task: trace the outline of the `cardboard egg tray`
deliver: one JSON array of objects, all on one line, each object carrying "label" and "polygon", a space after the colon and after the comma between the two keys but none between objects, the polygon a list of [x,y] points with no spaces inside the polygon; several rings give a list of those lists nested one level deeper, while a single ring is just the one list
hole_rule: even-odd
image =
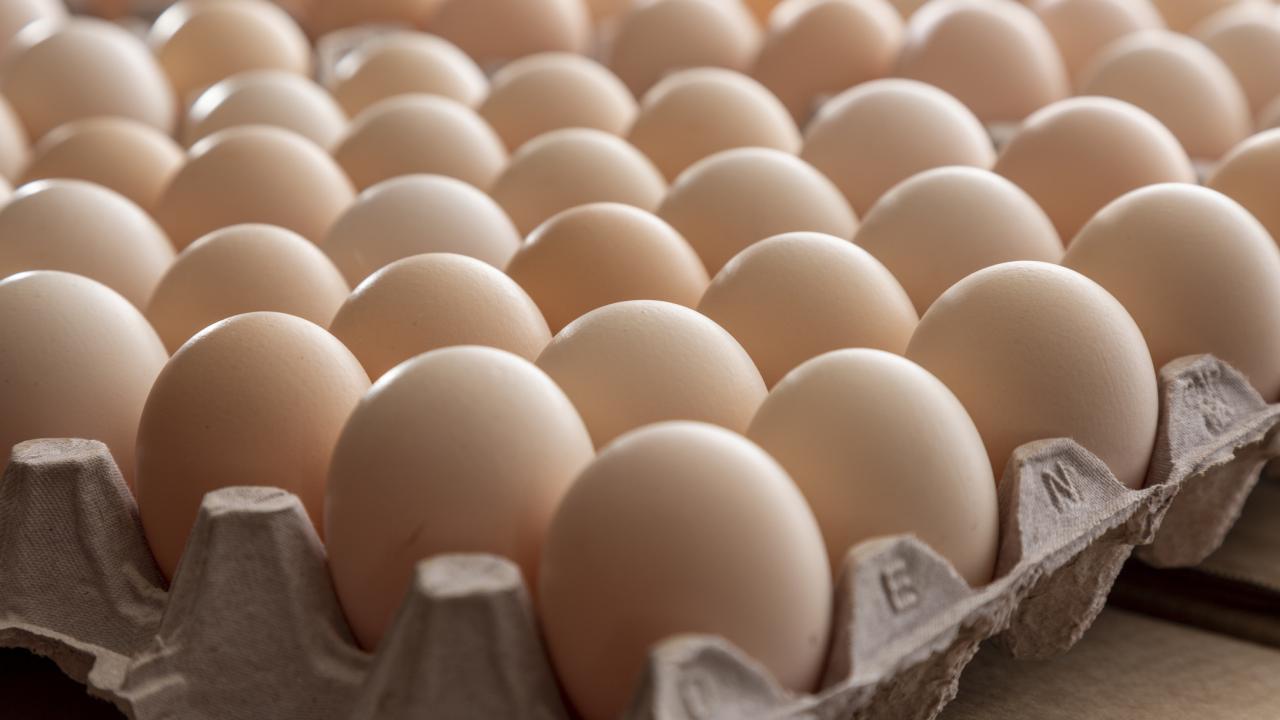
[{"label": "cardboard egg tray", "polygon": [[[145,543],[134,501],[103,444],[85,440],[38,440],[17,445],[0,484],[0,646],[22,647],[51,658],[68,674],[135,720],[264,718],[382,720],[405,718],[572,718],[550,669],[521,576],[509,561],[485,555],[445,555],[421,562],[396,620],[375,656],[356,648],[331,586],[322,545],[296,496],[271,488],[230,487],[206,495],[174,583],[167,588]],[[1134,491],[1119,484],[1101,461],[1067,438],[1031,442],[1017,449],[1000,483],[1001,537],[995,582],[972,590],[947,562],[911,535],[876,539],[851,549],[837,591],[835,631],[821,692],[799,697],[783,691],[762,668],[723,639],[689,634],[655,646],[627,717],[660,720],[736,718],[933,718],[954,695],[960,673],[982,641],[992,638],[1017,657],[1049,656],[1070,648],[1097,615],[1121,565],[1136,545],[1146,561],[1161,565],[1195,564],[1220,544],[1266,460],[1280,453],[1274,440],[1280,406],[1268,406],[1235,370],[1207,355],[1176,360],[1162,369],[1160,430],[1146,488]]]}]

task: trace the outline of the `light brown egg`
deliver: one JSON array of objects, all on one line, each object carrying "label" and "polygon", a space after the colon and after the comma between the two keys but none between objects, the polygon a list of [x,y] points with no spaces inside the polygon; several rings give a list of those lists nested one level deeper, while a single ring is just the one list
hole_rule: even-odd
[{"label": "light brown egg", "polygon": [[596,26],[605,24],[624,12],[631,4],[631,0],[586,0],[586,5],[593,21]]},{"label": "light brown egg", "polygon": [[508,166],[493,185],[490,194],[508,214],[522,235],[526,235],[548,218],[565,209],[594,202],[619,202],[652,211],[659,205],[666,190],[666,183],[661,174],[645,156],[624,140],[603,131],[584,128],[567,128],[547,133],[527,143],[514,153]]},{"label": "light brown egg", "polygon": [[852,238],[858,221],[837,188],[819,172],[802,160],[783,152],[758,148],[741,148],[716,154],[697,163],[679,176],[656,213],[679,231],[698,253],[709,273],[715,274],[737,253],[760,240],[786,232],[801,231],[819,232],[845,239]]},{"label": "light brown egg", "polygon": [[603,450],[568,491],[550,526],[543,555],[538,601],[550,656],[571,702],[585,720],[619,718],[638,689],[652,646],[674,634],[704,633],[723,637],[763,666],[763,670],[791,692],[813,691],[822,669],[831,624],[832,590],[821,535],[810,509],[786,473],[766,452],[737,434],[703,423],[671,422],[638,429]]},{"label": "light brown egg", "polygon": [[1158,405],[1155,369],[1140,329],[1118,300],[1093,281],[1072,270],[1048,263],[1021,261],[992,266],[968,276],[939,297],[922,318],[905,355],[943,381],[963,403],[982,436],[996,477],[1001,477],[1012,450],[1029,441],[1069,436],[1104,461],[1122,484],[1132,488],[1142,488],[1155,439]]},{"label": "light brown egg", "polygon": [[226,129],[204,139],[191,148],[187,161],[163,195],[155,215],[179,250],[212,230],[240,223],[266,223],[288,228],[317,243],[332,224],[352,201],[355,191],[341,169],[318,145],[294,133],[270,126],[245,126]]},{"label": "light brown egg", "polygon": [[710,281],[700,259],[683,237],[664,221],[649,212],[618,203],[594,203],[575,207],[557,214],[533,231],[509,262],[506,271],[536,301],[553,333],[590,310],[620,301],[646,299],[661,300],[694,308]]},{"label": "light brown egg", "polygon": [[1174,136],[1150,114],[1130,104],[1109,98],[1084,97],[1061,101],[1031,116],[1002,149],[994,170],[1022,188],[1047,212],[1065,246],[1091,216],[1113,199],[1137,187],[1164,182],[1195,182],[1195,173],[1186,154]]},{"label": "light brown egg", "polygon": [[844,239],[818,233],[798,232],[774,236],[752,245],[734,257],[714,277],[697,308],[728,331],[745,347],[768,386],[772,387],[796,366],[827,351],[852,347],[867,347],[902,354],[919,319],[909,297],[889,271],[869,253]]},{"label": "light brown egg", "polygon": [[775,11],[764,42],[755,60],[751,74],[778,97],[798,123],[804,124],[827,97],[864,82],[886,76],[891,72],[904,37],[902,19],[886,0],[785,0]]},{"label": "light brown egg", "polygon": [[11,446],[21,441],[42,438],[86,438],[103,441],[108,447],[126,482],[133,486],[135,476],[134,445],[142,408],[155,378],[168,358],[162,343],[140,312],[123,297],[94,280],[63,272],[41,271],[12,275],[0,281],[0,370],[0,443],[0,468],[8,463]]},{"label": "light brown egg", "polygon": [[323,252],[312,243],[294,232],[270,225],[242,224],[217,230],[201,238],[182,251],[158,284],[146,308],[146,314],[171,353],[202,329],[228,317],[253,311],[276,311],[300,317],[323,327],[328,325],[349,293],[349,287],[338,270]]},{"label": "light brown egg", "polygon": [[174,259],[174,250],[164,232],[146,212],[123,196],[109,189],[85,181],[60,179],[35,182],[22,186],[0,210],[0,277],[30,270],[59,270],[79,274],[101,282],[119,293],[139,308],[144,308],[155,286]]},{"label": "light brown egg", "polygon": [[429,94],[447,97],[470,107],[478,105],[486,96],[488,83],[483,73],[468,56],[447,40],[423,33],[397,32],[373,38],[342,58],[335,67],[331,87],[334,97],[349,115],[354,116],[381,100],[404,94]]},{"label": "light brown egg", "polygon": [[25,128],[10,104],[0,94],[0,178],[12,183],[21,176],[29,161],[32,152]]},{"label": "light brown egg", "polygon": [[353,119],[346,135],[334,148],[333,155],[357,187],[362,190],[384,180],[402,175],[428,173],[455,177],[484,190],[489,188],[507,164],[507,152],[501,140],[482,118],[466,106],[443,97],[418,94],[393,97],[375,104]]},{"label": "light brown egg", "polygon": [[784,106],[762,85],[741,73],[719,68],[696,68],[673,72],[651,88],[643,97],[638,115],[628,134],[628,140],[649,158],[669,180],[700,159],[724,150],[740,147],[764,147],[795,154],[800,151],[801,139],[795,124]]},{"label": "light brown egg", "polygon": [[1163,17],[1166,23],[1171,30],[1185,33],[1189,32],[1199,23],[1219,11],[1238,3],[1241,0],[1151,0]]},{"label": "light brown egg", "polygon": [[307,4],[305,21],[312,35],[318,36],[343,28],[369,24],[397,23],[412,26],[422,26],[440,3],[440,0],[360,0],[356,3],[349,0],[304,0]]},{"label": "light brown egg", "polygon": [[597,447],[602,447],[622,433],[653,422],[682,419],[710,422],[742,433],[766,394],[765,384],[744,348],[725,330],[705,316],[686,307],[661,301],[633,300],[613,304],[590,311],[559,331],[536,362],[562,387],[582,415]]},{"label": "light brown egg", "polygon": [[904,19],[908,19],[921,7],[930,0],[890,0],[891,3]]},{"label": "light brown egg", "polygon": [[121,116],[138,120],[169,134],[174,128],[176,103],[167,79],[144,43],[124,28],[98,19],[77,17],[55,27],[43,26],[43,31],[22,34],[0,72],[0,90],[13,106],[31,139],[37,140],[50,130],[67,122],[99,115]]},{"label": "light brown egg", "polygon": [[526,55],[551,51],[585,53],[589,48],[591,28],[589,15],[583,0],[440,0],[437,9],[429,18],[426,26],[429,31],[451,41],[484,67],[493,67]]},{"label": "light brown egg", "polygon": [[744,72],[748,71],[760,44],[761,34],[749,12],[738,3],[715,0],[653,0],[644,3],[637,2],[621,17],[606,56],[606,63],[638,98],[670,71],[701,66],[723,67]]},{"label": "light brown egg", "polygon": [[66,178],[86,180],[118,192],[149,212],[154,211],[165,188],[185,161],[185,153],[171,138],[148,125],[122,117],[97,117],[70,122],[48,133],[33,149],[33,158],[23,174],[23,182],[53,178]]},{"label": "light brown egg", "polygon": [[480,115],[486,119],[512,151],[534,137],[553,130],[572,127],[592,128],[618,135],[624,135],[636,117],[637,105],[629,90],[609,70],[590,58],[568,53],[541,53],[513,61],[494,74],[489,96],[479,108]]},{"label": "light brown egg", "polygon": [[1275,128],[1280,126],[1280,95],[1277,98],[1265,106],[1259,114],[1257,121],[1257,129],[1259,132]]},{"label": "light brown egg", "polygon": [[1054,40],[1061,55],[1070,78],[1076,79],[1089,63],[1110,43],[1134,32],[1165,27],[1163,20],[1149,0],[1039,0],[1031,5]]},{"label": "light brown egg", "polygon": [[1099,283],[1123,304],[1141,329],[1157,368],[1179,357],[1210,352],[1244,373],[1263,396],[1271,400],[1280,395],[1280,310],[1280,250],[1261,224],[1242,206],[1214,190],[1187,184],[1164,184],[1138,189],[1109,204],[1082,228],[1062,263]]},{"label": "light brown egg", "polygon": [[903,181],[882,196],[863,219],[853,240],[883,263],[908,293],[918,313],[923,314],[937,297],[962,278],[985,267],[1014,260],[1036,260],[1055,263],[1062,259],[1063,247],[1050,219],[1032,198],[1006,178],[978,168],[951,166],[925,171]]},{"label": "light brown egg", "polygon": [[432,351],[409,360],[375,384],[350,416],[334,451],[325,506],[326,550],[338,597],[360,645],[373,651],[392,622],[419,560],[447,552],[481,552],[505,556],[518,564],[527,583],[536,583],[544,535],[559,502],[594,452],[581,418],[561,390],[537,366],[510,353],[486,347],[455,347]]},{"label": "light brown egg", "polygon": [[1228,196],[1245,207],[1265,226],[1273,238],[1280,240],[1280,206],[1275,199],[1275,189],[1280,186],[1280,129],[1271,129],[1257,134],[1241,143],[1224,157],[1205,182],[1207,186]]},{"label": "light brown egg", "polygon": [[270,125],[290,130],[311,140],[322,148],[329,149],[345,134],[348,118],[327,91],[306,77],[293,73],[275,70],[258,70],[238,74],[221,81],[206,90],[192,103],[184,122],[183,142],[188,146],[220,130],[243,125]]},{"label": "light brown egg", "polygon": [[55,25],[65,21],[68,15],[66,7],[62,0],[6,0],[0,7],[0,56],[7,52],[10,44],[18,33],[32,23],[42,21]]},{"label": "light brown egg", "polygon": [[906,38],[897,65],[896,74],[932,84],[952,94],[985,123],[1018,122],[1038,109],[1067,96],[1070,90],[1066,71],[1049,32],[1030,10],[1016,3],[979,0],[935,0],[913,15],[907,26]]},{"label": "light brown egg", "polygon": [[[1214,22],[1197,36],[1208,47],[1223,61],[1240,85],[1248,101],[1252,117],[1257,117],[1270,102],[1280,96],[1280,12],[1268,5],[1263,17],[1243,16],[1237,19],[1230,18],[1223,22]],[[1242,7],[1259,7],[1251,4]]]},{"label": "light brown egg", "polygon": [[774,388],[756,415],[747,434],[786,469],[808,501],[822,530],[834,576],[840,576],[850,549],[862,541],[883,536],[912,533],[945,558],[969,584],[980,587],[991,580],[997,556],[1000,522],[995,480],[979,430],[954,394],[932,374],[902,356],[872,349],[843,349],[820,355],[794,369]]},{"label": "light brown egg", "polygon": [[869,82],[842,93],[822,107],[806,130],[801,156],[832,180],[858,214],[865,214],[880,195],[899,182],[923,170],[946,165],[965,165],[988,169],[995,161],[995,150],[981,123],[959,101],[937,88],[911,80],[888,79]]},{"label": "light brown egg", "polygon": [[1167,31],[1152,30],[1130,35],[1108,46],[1080,76],[1081,94],[1114,97],[1129,102],[1150,113],[1171,131],[1192,158],[1214,161],[1251,133],[1251,116],[1244,92],[1225,64],[1205,46],[1195,40]]},{"label": "light brown egg", "polygon": [[277,312],[256,312],[228,318],[199,333],[173,355],[160,373],[144,406],[137,436],[138,471],[135,487],[143,530],[160,570],[172,580],[204,494],[226,486],[272,486],[297,494],[321,535],[326,481],[332,452],[345,422],[370,384],[354,355],[321,327],[300,318]]}]

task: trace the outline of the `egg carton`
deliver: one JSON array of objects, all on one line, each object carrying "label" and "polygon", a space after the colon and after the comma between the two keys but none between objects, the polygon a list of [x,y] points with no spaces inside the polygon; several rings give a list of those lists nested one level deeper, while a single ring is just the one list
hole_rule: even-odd
[{"label": "egg carton", "polygon": [[[172,586],[167,587],[146,545],[135,503],[104,444],[85,440],[38,440],[17,445],[0,484],[0,646],[26,648],[44,656],[134,720],[265,718],[379,720],[407,718],[510,718],[568,720],[573,717],[555,682],[520,573],[510,561],[486,555],[442,555],[420,563],[393,626],[375,656],[357,649],[334,594],[322,545],[296,496],[274,488],[231,487],[206,495]],[[1175,360],[1162,370],[1159,435],[1146,488],[1134,491],[1119,484],[1101,461],[1068,438],[1031,442],[1016,450],[999,484],[1002,527],[995,581],[971,590],[949,563],[911,535],[874,539],[851,549],[838,584],[834,636],[820,692],[799,697],[782,690],[763,668],[722,638],[693,635],[672,637],[654,647],[627,717],[639,720],[933,718],[954,695],[960,672],[984,640],[993,639],[1017,657],[1044,657],[1068,650],[1098,614],[1119,568],[1136,545],[1145,559],[1159,565],[1195,564],[1221,543],[1265,461],[1280,453],[1275,438],[1280,406],[1268,406],[1239,373],[1208,355]]]}]

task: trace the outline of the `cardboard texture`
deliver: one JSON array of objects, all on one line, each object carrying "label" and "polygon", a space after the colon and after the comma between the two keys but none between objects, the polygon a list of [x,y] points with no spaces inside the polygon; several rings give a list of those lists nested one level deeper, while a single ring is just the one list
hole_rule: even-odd
[{"label": "cardboard texture", "polygon": [[[24,647],[51,658],[66,672],[133,718],[494,718],[567,719],[519,573],[509,561],[485,556],[441,556],[421,563],[393,627],[373,658],[355,648],[331,587],[322,547],[297,498],[274,488],[226,488],[206,496],[172,587],[166,589],[144,541],[132,498],[103,444],[82,440],[42,440],[17,445],[0,484],[0,646]],[[673,637],[655,648],[627,717],[656,719],[771,718],[933,718],[955,695],[959,674],[985,639],[993,637],[1015,657],[1047,657],[1071,648],[1097,616],[1116,574],[1134,546],[1152,543],[1150,552],[1165,562],[1196,561],[1210,554],[1236,516],[1261,462],[1276,453],[1272,439],[1280,408],[1267,406],[1236,371],[1206,355],[1178,360],[1163,369],[1160,435],[1147,487],[1134,492],[1118,483],[1100,460],[1067,438],[1031,442],[1015,451],[1000,484],[1002,535],[995,582],[972,590],[946,561],[911,535],[872,540],[852,549],[837,587],[835,633],[821,692],[799,698],[781,690],[762,668],[723,639],[701,636]]]}]

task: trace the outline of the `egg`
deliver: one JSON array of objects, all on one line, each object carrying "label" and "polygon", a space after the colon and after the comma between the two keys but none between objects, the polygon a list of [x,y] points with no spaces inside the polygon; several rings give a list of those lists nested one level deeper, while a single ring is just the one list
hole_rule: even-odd
[{"label": "egg", "polygon": [[20,177],[30,158],[31,151],[27,134],[20,120],[10,104],[0,94],[0,178],[11,182]]},{"label": "egg", "polygon": [[547,133],[525,144],[513,154],[509,164],[493,185],[490,195],[508,214],[521,234],[525,235],[556,213],[575,206],[596,202],[619,202],[652,211],[659,205],[667,188],[664,177],[645,156],[625,141],[606,132],[584,128],[567,128]]},{"label": "egg", "polygon": [[890,0],[891,3],[904,19],[908,19],[921,7],[930,0]]},{"label": "egg", "polygon": [[345,132],[348,118],[327,91],[309,79],[298,74],[276,70],[255,70],[234,75],[211,86],[192,103],[184,122],[183,141],[188,146],[220,130],[243,125],[270,125],[290,130],[311,140],[324,149],[332,148]]},{"label": "egg", "polygon": [[309,29],[313,35],[320,35],[343,28],[371,24],[401,24],[421,27],[440,4],[440,0],[360,0],[356,3],[349,0],[300,0],[306,3],[305,18]]},{"label": "egg", "polygon": [[550,51],[582,53],[587,52],[590,39],[590,18],[583,0],[440,0],[436,10],[427,21],[427,30],[452,42],[483,66],[490,67],[527,55]]},{"label": "egg", "polygon": [[335,66],[331,87],[334,97],[349,115],[354,116],[376,103],[391,97],[407,94],[429,94],[447,97],[470,107],[478,105],[488,92],[488,82],[479,67],[468,56],[447,40],[423,33],[397,32],[375,37],[342,58]]},{"label": "egg", "polygon": [[630,0],[586,0],[586,4],[593,21],[597,26],[602,25],[613,19],[618,15],[625,11],[630,5]]},{"label": "egg", "polygon": [[1179,32],[1188,32],[1195,26],[1215,13],[1239,2],[1239,0],[1151,0],[1162,16],[1170,29]]},{"label": "egg", "polygon": [[1257,128],[1259,132],[1275,128],[1280,126],[1280,95],[1277,98],[1265,106],[1259,114],[1257,122]]},{"label": "egg", "polygon": [[887,79],[864,83],[833,98],[820,109],[805,132],[802,157],[832,180],[858,214],[864,214],[885,191],[918,172],[945,165],[965,165],[988,169],[995,163],[995,150],[981,123],[959,101],[937,88],[913,80]]},{"label": "egg", "polygon": [[644,299],[661,300],[689,307],[696,306],[709,282],[704,266],[690,245],[669,224],[654,215],[634,207],[617,203],[592,203],[562,211],[534,230],[511,258],[505,272],[527,292],[541,310],[552,332],[556,332],[586,312],[615,302]]},{"label": "egg", "polygon": [[1237,146],[1220,162],[1204,183],[1211,188],[1227,195],[1250,211],[1264,226],[1274,239],[1280,239],[1280,210],[1275,201],[1275,189],[1280,181],[1280,130],[1273,129],[1254,135]]},{"label": "egg", "polygon": [[1269,6],[1244,5],[1243,7],[1266,7],[1263,18],[1246,16],[1221,22],[1215,22],[1198,35],[1199,39],[1223,61],[1243,90],[1253,117],[1257,117],[1270,102],[1280,96],[1280,17],[1275,9]]},{"label": "egg", "polygon": [[813,691],[822,669],[831,624],[832,588],[821,536],[812,513],[784,470],[760,448],[735,433],[701,423],[667,422],[635,430],[602,450],[568,491],[546,537],[538,593],[542,625],[553,664],[571,702],[585,720],[620,717],[637,690],[652,646],[674,634],[703,633],[721,636],[753,658],[784,687],[793,692]]},{"label": "egg", "polygon": [[969,584],[981,587],[991,580],[998,552],[1000,517],[995,480],[979,431],[957,397],[937,378],[910,360],[877,349],[840,349],[815,357],[794,368],[769,394],[746,433],[786,469],[808,501],[824,537],[833,573],[839,576],[849,550],[860,542],[881,536],[914,534],[947,560]]},{"label": "egg", "polygon": [[319,531],[323,532],[324,492],[331,456],[342,427],[370,384],[354,355],[322,328],[304,319],[277,312],[256,312],[230,317],[200,332],[174,354],[157,377],[144,406],[137,435],[138,470],[135,488],[144,535],[162,573],[172,580],[203,496],[209,491],[228,486],[274,486],[296,494]]},{"label": "egg", "polygon": [[375,648],[401,603],[418,560],[445,552],[484,552],[508,557],[518,564],[527,583],[536,583],[545,532],[562,497],[594,453],[584,424],[562,390],[533,364],[517,356],[494,348],[465,346],[435,350],[406,361],[376,383],[353,412],[338,441],[329,474],[325,513],[327,556],[340,602],[362,647]]},{"label": "egg", "polygon": [[312,243],[294,232],[270,225],[242,224],[219,229],[201,238],[184,249],[159,282],[146,308],[146,314],[171,353],[202,329],[228,317],[254,311],[276,311],[300,317],[321,326],[327,326],[348,295],[349,289],[342,275],[324,253]]},{"label": "egg", "polygon": [[809,164],[787,153],[762,148],[740,148],[719,153],[700,161],[683,172],[672,185],[657,213],[683,235],[698,253],[709,273],[715,274],[736,254],[754,243],[774,235],[795,231],[819,232],[845,239],[851,238],[857,226],[856,217],[835,186]]},{"label": "egg", "polygon": [[23,185],[0,210],[0,277],[31,270],[59,270],[83,275],[107,285],[139,308],[143,308],[160,278],[174,260],[174,250],[164,232],[146,212],[118,193],[91,183],[75,180],[47,180]]},{"label": "egg", "polygon": [[297,134],[279,128],[254,125],[226,129],[205,138],[191,148],[186,162],[163,194],[155,215],[179,250],[212,230],[239,223],[266,223],[288,228],[314,242],[322,239],[334,221],[353,200],[355,190],[341,169],[319,146]]},{"label": "egg", "polygon": [[490,93],[478,110],[513,152],[530,139],[552,130],[573,127],[592,128],[621,136],[630,128],[637,111],[636,101],[624,84],[606,68],[590,58],[567,53],[540,53],[513,61],[494,74]]},{"label": "egg", "polygon": [[649,158],[670,181],[696,161],[718,152],[738,147],[764,147],[795,154],[800,151],[801,139],[798,129],[784,106],[764,86],[740,73],[719,68],[697,68],[673,72],[651,88],[642,100],[638,115],[627,136],[629,141]]},{"label": "egg", "polygon": [[985,170],[957,165],[932,169],[910,177],[882,196],[862,220],[853,241],[876,257],[902,285],[918,312],[923,314],[937,297],[962,278],[984,267],[1015,260],[1034,260],[1056,263],[1062,258],[1063,246],[1048,216],[1027,194],[1007,179]]},{"label": "egg", "polygon": [[1127,101],[1150,113],[1170,130],[1193,159],[1216,160],[1251,133],[1252,124],[1248,104],[1243,91],[1225,64],[1202,44],[1192,39],[1166,31],[1147,31],[1130,35],[1107,47],[1082,74],[1079,86],[1082,94],[1112,97]]},{"label": "egg", "polygon": [[1092,215],[1113,199],[1137,187],[1164,182],[1195,182],[1196,176],[1188,156],[1172,133],[1150,114],[1130,104],[1109,98],[1083,97],[1058,102],[1031,116],[1003,147],[994,169],[1026,191],[1049,216],[1065,245]]},{"label": "egg", "polygon": [[42,438],[88,438],[105,442],[127,483],[134,484],[135,472],[134,443],[143,406],[153,382],[168,358],[162,343],[140,312],[123,297],[100,283],[81,276],[55,271],[37,271],[11,275],[0,281],[0,404],[0,467],[8,463],[11,446],[21,441]]},{"label": "egg", "polygon": [[1018,261],[989,267],[966,277],[940,296],[921,319],[905,355],[939,378],[961,401],[980,432],[996,476],[1000,477],[1014,448],[1034,440],[1069,437],[1103,460],[1121,483],[1133,489],[1143,486],[1157,427],[1158,398],[1155,369],[1140,329],[1119,301],[1098,284],[1073,270],[1040,261]]},{"label": "egg", "polygon": [[33,150],[33,158],[23,173],[23,182],[56,178],[65,178],[86,180],[116,191],[149,212],[154,211],[165,188],[185,161],[185,153],[171,138],[152,127],[134,120],[117,117],[95,117],[68,123],[46,134]]},{"label": "egg", "polygon": [[746,351],[728,332],[707,317],[684,306],[656,300],[632,300],[607,305],[584,314],[559,331],[536,361],[563,389],[581,413],[596,446],[601,447],[626,431],[661,420],[694,420],[713,423],[742,433],[767,392],[763,380]]},{"label": "egg", "polygon": [[501,140],[482,118],[466,106],[444,97],[418,94],[393,97],[371,106],[353,119],[346,135],[333,149],[333,156],[360,190],[399,175],[422,173],[445,175],[463,180],[483,190],[489,188],[507,163],[507,153]]},{"label": "egg", "polygon": [[669,72],[685,68],[708,66],[748,71],[760,44],[760,31],[747,10],[737,2],[723,2],[719,0],[653,0],[634,4],[619,19],[615,34],[606,53],[606,63],[638,98]]},{"label": "egg", "polygon": [[902,354],[919,319],[904,289],[883,265],[864,250],[843,239],[817,233],[799,232],[775,236],[754,244],[737,255],[717,273],[698,305],[698,310],[725,328],[747,351],[770,388],[796,366],[827,351],[850,347],[869,347]]},{"label": "egg", "polygon": [[39,20],[55,25],[65,21],[68,15],[65,4],[60,0],[8,0],[0,8],[0,55],[4,54],[15,37],[25,28]]},{"label": "egg", "polygon": [[798,123],[804,124],[827,97],[864,82],[890,75],[904,38],[903,22],[893,7],[884,0],[786,0],[776,8],[764,41],[754,62],[751,74],[777,96]]},{"label": "egg", "polygon": [[46,24],[22,34],[10,44],[9,54],[0,72],[0,90],[13,106],[31,139],[37,140],[50,130],[67,122],[99,115],[127,117],[146,123],[167,134],[174,128],[176,102],[166,77],[144,43],[123,27],[95,18],[77,17],[57,25]]},{"label": "egg", "polygon": [[930,83],[955,96],[985,123],[1018,122],[1038,109],[1067,96],[1070,90],[1065,68],[1052,38],[1034,13],[1017,3],[979,0],[934,0],[913,15],[907,25],[905,41],[896,68],[897,75]]},{"label": "egg", "polygon": [[1109,44],[1127,35],[1144,30],[1164,28],[1164,21],[1149,0],[1040,0],[1031,6],[1051,35],[1061,55],[1070,78],[1077,78],[1090,62]]}]

